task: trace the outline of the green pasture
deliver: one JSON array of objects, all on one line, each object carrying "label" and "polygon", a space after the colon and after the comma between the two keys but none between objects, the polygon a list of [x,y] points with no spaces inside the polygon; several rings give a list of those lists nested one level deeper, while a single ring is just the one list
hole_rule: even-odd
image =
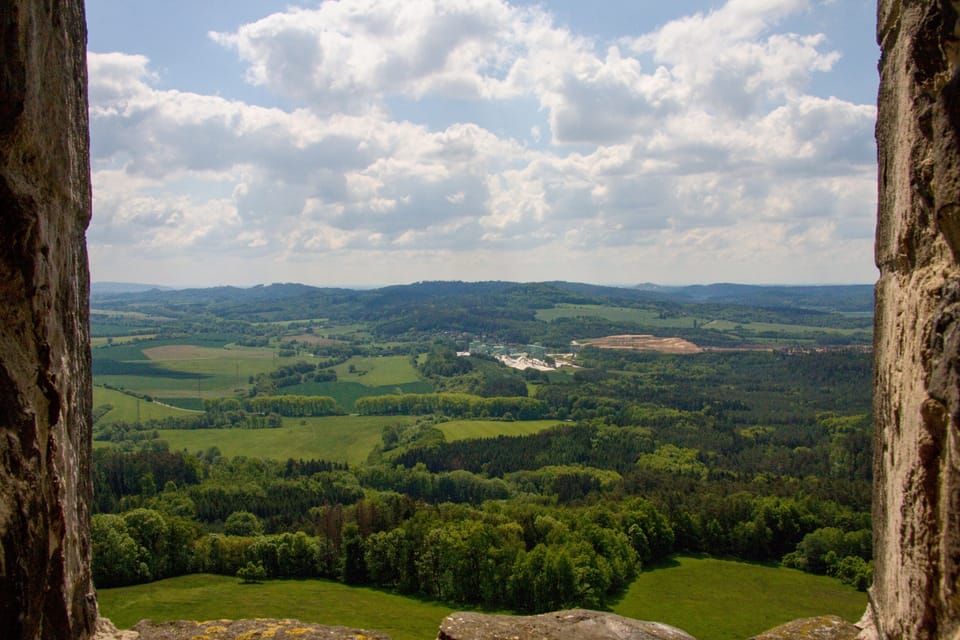
[{"label": "green pasture", "polygon": [[679,556],[664,565],[641,573],[618,604],[613,607],[614,612],[631,618],[659,621],[681,628],[700,640],[741,640],[793,619],[834,613],[850,621],[858,621],[866,607],[866,595],[829,577],[812,575],[791,569],[715,559]]},{"label": "green pasture", "polygon": [[108,423],[124,422],[131,423],[137,423],[138,417],[142,421],[160,419],[173,416],[182,416],[194,413],[185,410],[163,405],[157,402],[150,402],[113,390],[95,386],[93,390],[93,405],[96,407],[109,404],[114,408],[101,418],[101,422]]},{"label": "green pasture", "polygon": [[[643,572],[612,611],[636,619],[661,621],[679,627],[700,640],[741,640],[795,618],[834,613],[855,622],[866,607],[866,595],[827,577],[810,575],[795,570],[738,562],[680,556],[658,568]],[[324,580],[270,580],[258,585],[241,585],[236,578],[200,574],[180,577],[137,586],[98,590],[100,612],[123,629],[146,617],[155,620],[200,620],[266,617],[292,617],[303,621],[380,630],[399,640],[428,640],[435,637],[441,620],[454,609],[373,589],[352,587]]]},{"label": "green pasture", "polygon": [[356,382],[337,382],[304,383],[283,388],[283,393],[295,395],[319,395],[332,397],[338,405],[347,411],[352,412],[357,399],[364,397],[383,395],[398,395],[406,393],[430,393],[434,390],[432,385],[425,381],[420,381],[373,387]]},{"label": "green pasture", "polygon": [[515,421],[473,420],[454,420],[442,423],[436,426],[444,435],[448,442],[459,440],[487,438],[494,438],[501,435],[507,436],[528,435],[562,424],[555,420]]},{"label": "green pasture", "polygon": [[141,619],[148,618],[155,621],[178,620],[204,620],[250,618],[293,618],[306,622],[378,630],[386,633],[396,640],[430,640],[435,638],[442,619],[455,610],[447,607],[367,588],[349,587],[335,582],[320,580],[271,580],[260,584],[244,585],[236,578],[203,574],[178,577],[137,586],[98,590],[97,597],[101,614],[110,619],[120,628],[129,628]]},{"label": "green pasture", "polygon": [[356,356],[332,368],[337,372],[338,381],[347,382],[356,382],[366,386],[375,387],[416,382],[421,380],[419,373],[411,363],[408,356],[397,356],[363,357]]},{"label": "green pasture", "polygon": [[419,373],[406,356],[384,356],[380,357],[354,357],[332,368],[337,374],[337,382],[307,383],[284,388],[284,393],[303,395],[326,395],[334,398],[341,407],[348,411],[352,411],[356,400],[363,397],[382,395],[410,393],[429,393],[433,391],[433,386],[420,378]]},{"label": "green pasture", "polygon": [[171,450],[185,450],[193,452],[215,446],[227,457],[239,456],[266,458],[284,461],[288,459],[322,459],[355,465],[365,462],[372,449],[379,444],[383,427],[389,424],[412,421],[409,417],[383,416],[332,416],[309,418],[283,418],[283,427],[274,429],[227,429],[159,430],[159,438],[168,441]]}]

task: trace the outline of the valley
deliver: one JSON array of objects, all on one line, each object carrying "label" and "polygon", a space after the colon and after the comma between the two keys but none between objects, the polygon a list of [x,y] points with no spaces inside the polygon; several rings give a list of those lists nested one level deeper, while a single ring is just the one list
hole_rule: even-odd
[{"label": "valley", "polygon": [[[800,576],[849,594],[851,605],[837,614],[857,617],[870,579],[871,287],[750,288],[655,291],[565,283],[437,282],[361,291],[274,284],[267,287],[97,293],[92,298],[94,397],[94,579],[108,608],[112,590],[158,588],[215,574],[221,589],[262,597],[322,578],[346,602],[370,589],[414,603],[526,613],[581,606],[670,622],[664,609],[635,607],[648,575],[659,583],[691,566],[740,577],[718,578],[718,598],[724,580],[762,585],[767,592],[810,592],[808,605],[777,604],[746,594],[752,605],[730,635],[771,627],[846,598],[789,583]],[[519,369],[470,346],[482,343],[550,366]],[[707,593],[696,596],[699,610],[730,610]],[[237,575],[261,575],[265,584],[240,585]],[[158,615],[147,606],[109,617]],[[682,592],[705,581],[695,573],[676,588]],[[772,584],[746,567],[775,571]],[[326,613],[289,613],[319,623]],[[230,595],[212,601],[230,614]]]}]

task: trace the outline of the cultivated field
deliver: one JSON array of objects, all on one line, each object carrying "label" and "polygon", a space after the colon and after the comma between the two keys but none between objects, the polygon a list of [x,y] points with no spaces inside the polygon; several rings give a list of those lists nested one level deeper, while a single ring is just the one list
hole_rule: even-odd
[{"label": "cultivated field", "polygon": [[161,340],[152,340],[131,344],[122,344],[94,349],[94,382],[123,388],[161,398],[209,398],[229,396],[246,389],[251,376],[272,371],[280,366],[301,360],[310,361],[309,356],[279,358],[275,350],[264,348],[255,348],[232,345],[218,345],[184,344]]},{"label": "cultivated field", "polygon": [[502,435],[508,436],[529,435],[562,424],[559,420],[514,421],[510,422],[489,420],[454,420],[436,425],[443,434],[448,442],[460,440],[486,438],[492,438]]}]

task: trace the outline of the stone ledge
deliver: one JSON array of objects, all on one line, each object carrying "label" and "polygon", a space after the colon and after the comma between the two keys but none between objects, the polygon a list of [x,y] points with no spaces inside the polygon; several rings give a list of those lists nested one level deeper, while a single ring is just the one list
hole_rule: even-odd
[{"label": "stone ledge", "polygon": [[677,628],[661,623],[635,620],[609,613],[580,609],[575,609],[531,616],[491,615],[475,613],[460,612],[449,615],[442,622],[437,640],[653,640],[695,640],[692,636]]},{"label": "stone ledge", "polygon": [[799,619],[784,624],[751,638],[751,640],[854,640],[861,631],[859,627],[837,616],[830,615]]},{"label": "stone ledge", "polygon": [[100,618],[94,640],[371,640],[391,640],[389,636],[381,632],[337,626],[328,626],[310,623],[304,623],[294,619],[249,619],[231,620],[154,622],[150,620],[143,620],[134,625],[133,630],[119,631],[108,619]]}]

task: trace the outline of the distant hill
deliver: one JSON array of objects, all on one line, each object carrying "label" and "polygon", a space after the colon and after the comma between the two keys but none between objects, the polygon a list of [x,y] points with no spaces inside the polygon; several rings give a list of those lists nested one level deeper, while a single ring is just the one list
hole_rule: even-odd
[{"label": "distant hill", "polygon": [[807,286],[785,285],[750,285],[730,283],[718,283],[706,285],[666,286],[645,283],[634,287],[639,291],[667,296],[679,301],[710,303],[719,303],[772,308],[800,308],[841,312],[873,312],[873,285],[866,284],[844,285],[811,285]]},{"label": "distant hill", "polygon": [[[857,315],[856,326],[868,327],[873,306],[873,289],[871,285],[795,286],[720,284],[673,287],[650,285],[619,287],[557,281],[536,283],[432,281],[370,289],[323,288],[293,283],[278,283],[245,288],[227,286],[198,289],[163,289],[146,285],[96,284],[91,297],[97,309],[136,310],[173,317],[208,314],[225,319],[258,322],[319,318],[372,322],[385,332],[445,330],[484,333],[510,326],[517,327],[533,321],[537,309],[550,309],[558,305],[594,305],[650,309],[667,317],[689,315],[740,322],[759,321],[820,326],[852,326],[850,314]],[[486,330],[477,323],[481,318],[487,322]]]},{"label": "distant hill", "polygon": [[153,290],[170,291],[172,287],[150,284],[114,282],[93,282],[91,285],[91,295],[112,294],[123,294],[136,293]]}]

